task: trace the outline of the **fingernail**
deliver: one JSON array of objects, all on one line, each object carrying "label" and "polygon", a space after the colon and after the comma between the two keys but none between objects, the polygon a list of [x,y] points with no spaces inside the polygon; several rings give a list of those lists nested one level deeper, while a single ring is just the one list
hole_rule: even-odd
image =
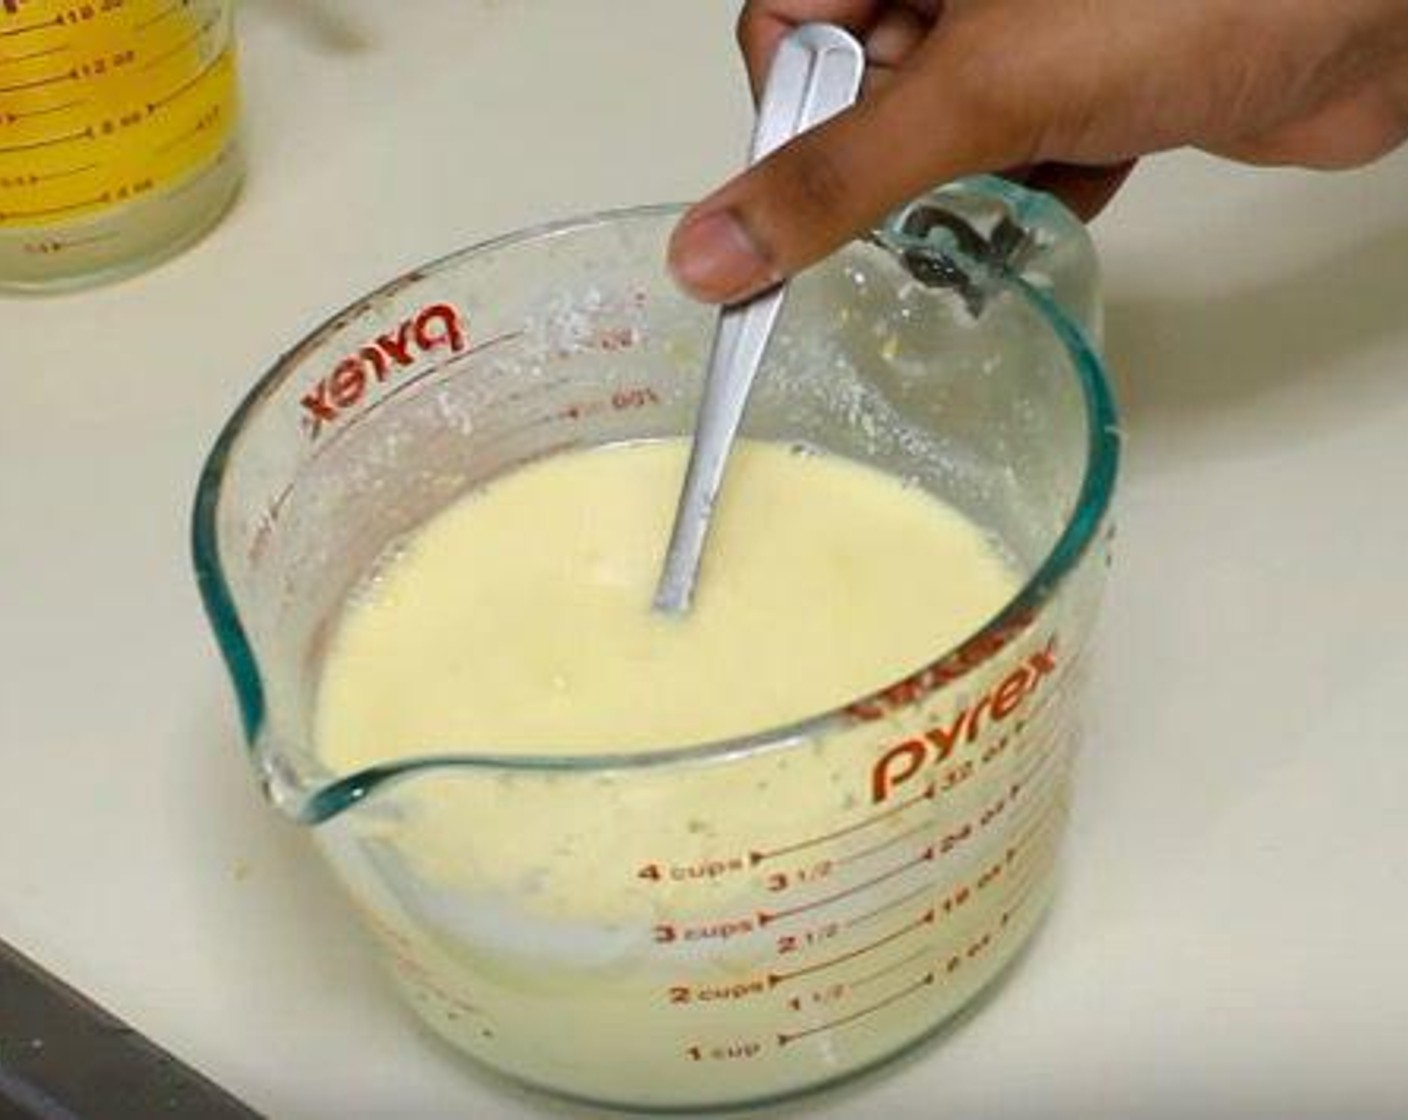
[{"label": "fingernail", "polygon": [[668,255],[670,268],[678,284],[695,298],[710,302],[727,302],[741,298],[776,282],[778,278],[753,239],[731,211],[718,210],[685,220],[673,234]]}]

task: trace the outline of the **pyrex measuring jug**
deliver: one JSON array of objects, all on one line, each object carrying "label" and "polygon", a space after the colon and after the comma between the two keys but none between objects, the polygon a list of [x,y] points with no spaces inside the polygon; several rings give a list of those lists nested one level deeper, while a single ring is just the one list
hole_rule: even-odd
[{"label": "pyrex measuring jug", "polygon": [[115,276],[169,254],[201,234],[224,210],[236,191],[241,172],[234,142],[236,111],[230,0],[3,0],[0,4],[0,288],[43,290]]},{"label": "pyrex measuring jug", "polygon": [[874,695],[838,698],[834,710],[734,741],[613,755],[495,756],[492,743],[427,743],[424,758],[333,774],[314,752],[312,717],[320,665],[341,608],[403,535],[467,489],[561,449],[680,435],[691,429],[713,314],[681,296],[663,273],[664,241],[678,211],[666,207],[593,217],[508,238],[452,256],[396,281],[339,315],[286,356],[243,403],[214,448],[197,496],[193,547],[204,600],[235,682],[252,761],[273,803],[312,829],[412,1006],[451,1043],[512,1078],[576,1098],[631,1108],[696,1109],[760,1102],[847,1077],[922,1040],[993,980],[1032,932],[1049,895],[1064,817],[1078,680],[1105,570],[1104,530],[1118,452],[1111,401],[1088,336],[1096,329],[1093,253],[1081,226],[1050,200],[985,179],[937,190],[795,283],[744,426],[747,436],[808,445],[873,465],[942,496],[987,529],[1025,576],[1023,590],[978,632]]}]

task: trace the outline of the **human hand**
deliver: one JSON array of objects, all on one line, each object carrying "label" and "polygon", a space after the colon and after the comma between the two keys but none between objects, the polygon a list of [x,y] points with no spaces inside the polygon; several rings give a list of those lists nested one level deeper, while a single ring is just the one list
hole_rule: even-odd
[{"label": "human hand", "polygon": [[737,31],[755,92],[780,39],[800,22],[827,21],[844,25],[864,41],[868,66],[861,99],[854,108],[790,143],[691,208],[671,238],[670,264],[680,284],[700,299],[725,303],[751,295],[812,264],[934,184],[977,172],[1007,172],[1055,193],[1086,218],[1100,209],[1138,156],[1188,145],[1248,163],[1344,168],[1367,163],[1408,139],[1408,0],[746,0]]}]

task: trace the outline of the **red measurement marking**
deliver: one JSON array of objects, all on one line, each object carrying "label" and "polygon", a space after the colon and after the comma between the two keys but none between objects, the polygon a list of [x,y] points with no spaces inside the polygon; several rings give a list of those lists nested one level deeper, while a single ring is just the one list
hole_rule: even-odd
[{"label": "red measurement marking", "polygon": [[281,515],[283,507],[291,496],[295,486],[293,482],[285,486],[270,500],[261,514],[252,533],[248,556],[251,564],[257,562],[264,550]]},{"label": "red measurement marking", "polygon": [[107,231],[80,237],[70,237],[61,242],[54,242],[52,251],[56,252],[80,247],[101,242],[120,236],[120,231]]},{"label": "red measurement marking", "polygon": [[867,858],[928,832],[932,826],[931,822],[925,821],[868,847],[856,850],[836,858],[834,862],[839,866],[847,865]]},{"label": "red measurement marking", "polygon": [[749,852],[751,863],[755,866],[764,861],[826,843],[873,826],[902,813],[919,803],[933,800],[937,791],[931,782],[926,789],[910,799],[899,803],[880,813],[833,832],[774,849]]},{"label": "red measurement marking", "polygon": [[[63,16],[59,15],[49,20],[38,23],[21,26],[0,31],[0,38],[12,37],[63,25]],[[18,9],[13,0],[5,0],[6,11],[12,14],[18,14]]]},{"label": "red measurement marking", "polygon": [[986,766],[1002,756],[1010,745],[1012,737],[1008,735],[1003,735],[994,743],[985,748],[980,757],[980,764]]},{"label": "red measurement marking", "polygon": [[[842,984],[833,984],[788,1001],[788,1005],[798,1012],[805,1007],[836,1002],[878,981],[921,964],[930,970],[913,987],[935,982],[941,971],[952,972],[983,953],[1001,933],[1027,899],[1040,877],[1034,873],[1022,883],[1003,904],[1004,908],[991,928],[962,949],[950,955],[946,960],[932,961],[933,946],[926,945],[898,959]],[[853,1016],[847,1016],[842,1022],[849,1022]],[[864,1009],[854,1015],[867,1013]],[[814,1030],[827,1029],[824,1025]]]},{"label": "red measurement marking", "polygon": [[[388,392],[370,405],[367,409],[351,418],[309,456],[310,463],[333,446],[341,435],[355,428],[374,414],[390,399],[404,392],[422,389],[424,378],[436,373],[442,373],[460,361],[483,349],[487,343],[471,351],[467,351],[417,375],[404,385]],[[503,443],[514,444],[530,431],[552,422],[553,416],[549,414],[532,417],[522,422],[516,427],[481,436],[477,444],[478,450],[487,457]],[[561,377],[548,382],[542,382],[527,390],[507,394],[493,403],[504,408],[528,397],[550,393],[566,384],[567,378]],[[559,452],[581,446],[581,440],[574,437],[555,441],[536,447],[535,458],[546,458]],[[516,338],[521,331],[510,335],[501,336],[500,340]]]},{"label": "red measurement marking", "polygon": [[[1025,783],[1019,784],[1014,782],[1005,798],[984,809],[980,822],[982,827],[986,828],[1009,809],[1015,809],[1020,803],[1025,809],[1014,828],[1021,828],[1024,823],[1034,820],[1060,802],[1062,790],[1059,785],[1051,786],[1042,785],[1035,788]],[[1035,803],[1031,797],[1036,797]]]},{"label": "red measurement marking", "polygon": [[194,126],[161,145],[158,149],[160,153],[164,154],[181,145],[189,142],[197,138],[202,134],[208,132],[219,120],[219,114],[216,113],[208,117],[204,117]]},{"label": "red measurement marking", "polygon": [[938,782],[940,789],[945,792],[956,788],[972,777],[974,770],[974,764],[972,760],[965,760],[946,770],[942,775]]},{"label": "red measurement marking", "polygon": [[935,856],[935,849],[931,846],[916,856],[881,874],[847,888],[812,901],[772,912],[758,911],[758,919],[760,926],[824,907],[874,888],[926,862],[932,862]]},{"label": "red measurement marking", "polygon": [[[960,709],[950,722],[932,726],[920,735],[903,740],[886,750],[872,766],[870,781],[871,799],[876,805],[887,801],[900,786],[912,780],[927,766],[942,765],[961,743],[970,745],[978,741],[984,731],[997,727],[1025,706],[1057,670],[1057,638],[1054,634],[1044,648],[1029,655],[1003,679],[974,701]],[[1023,725],[1018,716],[1014,721],[1019,732]]]},{"label": "red measurement marking", "polygon": [[1027,869],[1024,874],[1008,881],[1010,889],[1006,897],[994,903],[1002,907],[1002,912],[993,932],[998,932],[1009,923],[1011,919],[1030,899],[1035,890],[1047,882],[1046,873],[1050,871],[1055,862],[1053,858],[1049,858]]},{"label": "red measurement marking", "polygon": [[740,857],[702,859],[691,864],[677,865],[654,862],[643,865],[636,873],[636,877],[650,882],[712,880],[730,874],[746,870],[745,861]]},{"label": "red measurement marking", "polygon": [[85,129],[31,142],[0,146],[0,154],[6,154],[18,152],[35,150],[48,147],[56,146],[78,140],[92,139],[92,133],[90,129]]},{"label": "red measurement marking", "polygon": [[1062,822],[1065,815],[1065,803],[1057,796],[1033,810],[1031,816],[1023,821],[1024,829],[1009,846],[1009,852],[1014,853],[1029,845],[1033,839],[1051,827]]},{"label": "red measurement marking", "polygon": [[685,1051],[686,1055],[694,1061],[712,1060],[717,1061],[746,1060],[758,1057],[763,1051],[763,1044],[755,1041],[740,1041],[714,1046],[690,1046]]},{"label": "red measurement marking", "polygon": [[927,945],[898,960],[848,982],[847,986],[850,990],[855,990],[915,964],[928,957],[933,953],[933,948]]},{"label": "red measurement marking", "polygon": [[776,950],[780,955],[792,953],[815,947],[834,938],[841,933],[842,927],[834,921],[796,934],[784,934],[777,937]]},{"label": "red measurement marking", "polygon": [[15,121],[48,115],[76,108],[89,103],[90,99],[86,98],[77,98],[59,104],[35,109],[20,111],[13,111],[8,114],[9,121]]},{"label": "red measurement marking", "polygon": [[189,49],[198,43],[218,22],[218,12],[189,35],[162,53],[149,59],[142,68],[143,72],[152,70],[170,58]]},{"label": "red measurement marking", "polygon": [[174,14],[183,8],[189,6],[189,0],[179,0],[171,4],[156,15],[136,24],[136,30],[144,31]]},{"label": "red measurement marking", "polygon": [[768,980],[770,987],[841,964],[877,950],[925,927],[933,924],[936,918],[936,910],[931,908],[917,919],[881,938],[839,956],[786,972],[769,973]]},{"label": "red measurement marking", "polygon": [[34,50],[23,54],[14,54],[0,59],[0,65],[22,62],[49,56],[67,51],[71,49],[69,44],[62,44]]},{"label": "red measurement marking", "polygon": [[0,93],[9,93],[44,87],[74,80],[77,76],[77,72],[72,69],[68,71],[6,86],[0,86]]},{"label": "red measurement marking", "polygon": [[1029,873],[1012,892],[1003,903],[1004,909],[999,925],[1005,926],[1011,918],[1030,898],[1034,890],[1042,880],[1042,874],[1047,868],[1043,867]]},{"label": "red measurement marking", "polygon": [[[474,356],[495,345],[517,338],[523,332],[514,332],[493,338],[464,350],[457,356],[422,371],[408,378],[383,394],[372,407],[346,421],[334,436],[340,435],[351,430],[389,401],[418,387],[425,378],[433,374],[444,371],[464,359]],[[329,440],[320,451],[331,445],[334,440]],[[481,443],[481,450],[487,445]]]},{"label": "red measurement marking", "polygon": [[577,420],[604,412],[608,406],[601,402],[588,402],[583,404],[575,404],[562,409],[557,415],[557,419]]},{"label": "red measurement marking", "polygon": [[[355,429],[394,397],[417,388],[429,376],[443,371],[498,344],[516,339],[522,335],[522,330],[493,337],[441,363],[421,371],[382,395],[374,404],[341,424],[331,437],[315,448],[307,459],[311,464],[335,445],[342,436]],[[255,531],[249,551],[251,561],[257,559],[294,489],[290,483],[269,501]],[[544,456],[575,445],[571,440],[542,449]],[[565,383],[565,379],[559,379],[551,384],[539,386],[535,391],[549,392]],[[481,440],[480,448],[484,451],[492,449],[496,440]],[[503,433],[503,438],[521,435],[523,428]],[[512,394],[506,400],[511,401],[527,394]]]},{"label": "red measurement marking", "polygon": [[96,169],[98,164],[87,164],[72,168],[68,168],[42,174],[31,172],[9,175],[0,175],[0,189],[9,189],[36,185],[41,183],[65,178],[88,171]]},{"label": "red measurement marking", "polygon": [[146,110],[150,113],[178,99],[200,83],[221,61],[222,55],[212,60],[192,77],[167,94],[148,103]]},{"label": "red measurement marking", "polygon": [[1052,764],[1057,755],[1055,751],[1047,750],[1039,754],[1036,761],[1028,766],[1026,770],[1012,781],[1010,792],[1013,797],[1026,790],[1042,771],[1048,766]]},{"label": "red measurement marking", "polygon": [[646,386],[626,389],[618,389],[611,394],[611,407],[618,411],[636,409],[659,403],[659,398],[653,389]]},{"label": "red measurement marking", "polygon": [[768,989],[764,978],[753,978],[729,984],[673,985],[667,991],[668,1002],[675,1005],[729,1001],[734,1001],[765,993]]},{"label": "red measurement marking", "polygon": [[[180,196],[199,188],[205,180],[202,175],[186,177],[174,187],[168,189],[162,196],[162,202],[169,205]],[[218,154],[212,162],[207,165],[212,170],[224,167],[231,159],[235,158],[235,149],[229,146],[221,147]],[[391,293],[387,293],[388,299]]]},{"label": "red measurement marking", "polygon": [[827,1006],[844,999],[847,994],[847,986],[843,983],[833,983],[824,987],[815,989],[804,995],[795,996],[787,1001],[787,1006],[797,1013],[808,1007]]},{"label": "red measurement marking", "polygon": [[36,209],[0,212],[0,221],[18,218],[27,218],[45,217],[82,209],[88,207],[105,203],[109,201],[109,194],[105,193],[87,199],[72,203]]},{"label": "red measurement marking", "polygon": [[[1044,755],[1022,775],[1012,781],[1007,794],[995,800],[975,818],[939,838],[936,855],[941,857],[948,854],[974,835],[976,830],[987,826],[1007,808],[1051,760],[1054,756],[1049,752]],[[930,822],[925,822],[868,847],[851,852],[834,860],[836,866],[844,866],[869,857],[929,831],[932,826]]]},{"label": "red measurement marking", "polygon": [[916,889],[889,901],[867,912],[847,920],[845,927],[849,929],[865,923],[893,910],[899,909],[921,897],[928,894],[933,888],[934,884],[930,882],[926,882]]},{"label": "red measurement marking", "polygon": [[790,870],[771,873],[768,877],[765,884],[767,890],[778,893],[824,880],[832,875],[838,865],[836,861],[829,859],[823,859],[802,867],[795,867]]},{"label": "red measurement marking", "polygon": [[[1073,731],[1072,722],[1068,715],[1058,711],[1051,714],[1051,719],[1044,719],[1027,734],[1018,739],[1015,748],[1015,759],[1034,757],[1042,758],[1061,754],[1069,742]],[[1034,719],[1046,713],[1038,712],[1033,715]]]},{"label": "red measurement marking", "polygon": [[444,1004],[448,1010],[448,1018],[457,1019],[461,1013],[475,1018],[485,1014],[483,1009],[439,984],[420,962],[393,949],[390,953],[393,965],[403,973],[407,981],[420,989],[423,994],[436,998]]},{"label": "red measurement marking", "polygon": [[757,928],[751,916],[718,920],[706,925],[684,926],[663,923],[653,926],[653,939],[658,944],[688,943],[710,940],[724,941],[754,933]]},{"label": "red measurement marking", "polygon": [[912,984],[878,1002],[839,1018],[804,1030],[788,1033],[780,1033],[777,1038],[780,1047],[815,1034],[836,1029],[881,1010],[915,993],[933,985],[936,981],[936,974],[929,972]]},{"label": "red measurement marking", "polygon": [[97,170],[97,163],[81,163],[75,168],[64,168],[60,170],[52,170],[46,175],[40,175],[34,176],[35,182],[44,183],[50,183],[57,179],[68,179],[76,175],[80,175],[91,170]]}]

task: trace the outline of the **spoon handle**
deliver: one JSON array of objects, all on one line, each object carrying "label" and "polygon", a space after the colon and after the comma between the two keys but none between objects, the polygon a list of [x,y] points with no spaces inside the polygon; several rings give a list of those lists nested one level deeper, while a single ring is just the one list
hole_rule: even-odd
[{"label": "spoon handle", "polygon": [[[781,284],[749,300],[723,309],[719,314],[687,471],[654,601],[655,610],[675,614],[686,612],[692,600],[707,533],[728,458],[758,369],[782,305],[787,285]],[[797,28],[782,41],[771,64],[759,108],[748,159],[750,166],[797,135],[850,107],[858,93],[864,65],[863,49],[845,30],[829,24],[809,23]]]}]

